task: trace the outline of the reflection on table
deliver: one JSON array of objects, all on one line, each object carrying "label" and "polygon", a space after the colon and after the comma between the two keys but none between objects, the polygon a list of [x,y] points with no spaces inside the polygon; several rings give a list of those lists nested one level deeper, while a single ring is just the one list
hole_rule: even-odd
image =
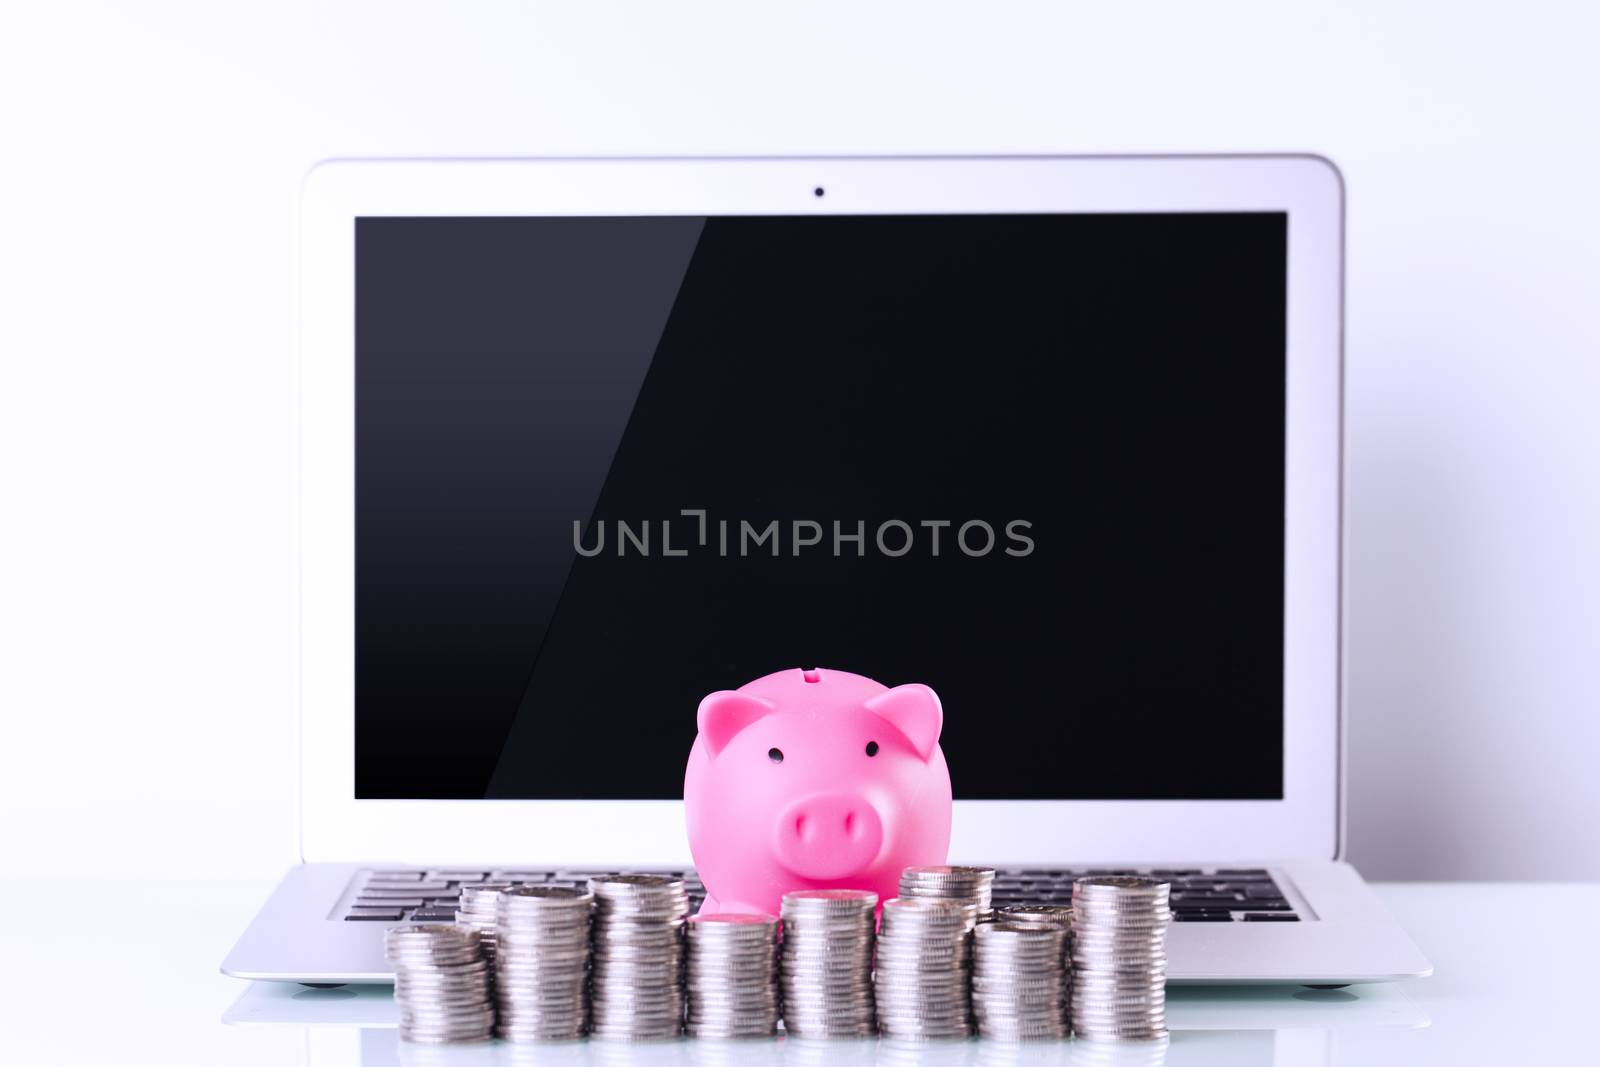
[{"label": "reflection on table", "polygon": [[310,991],[293,986],[263,983],[250,986],[224,1017],[237,1025],[304,1026],[310,1067],[655,1067],[1042,1067],[1184,1067],[1191,1064],[1239,1067],[1323,1067],[1331,1062],[1335,1035],[1426,1027],[1428,1019],[1398,985],[1373,985],[1321,991],[1285,986],[1245,988],[1176,988],[1169,990],[1168,1015],[1173,1034],[1166,1042],[1105,1044],[1076,1040],[1016,1045],[980,1040],[916,1044],[876,1041],[807,1042],[783,1039],[747,1042],[676,1041],[632,1044],[595,1041],[526,1045],[499,1042],[462,1046],[422,1046],[399,1042],[392,996],[385,986]]}]

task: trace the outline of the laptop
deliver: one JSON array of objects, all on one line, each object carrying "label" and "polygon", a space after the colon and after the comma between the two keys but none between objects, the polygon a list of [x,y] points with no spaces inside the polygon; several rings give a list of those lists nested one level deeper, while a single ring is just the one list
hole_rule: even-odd
[{"label": "laptop", "polygon": [[1145,871],[1172,880],[1171,982],[1349,984],[1427,975],[1430,965],[1343,857],[1341,686],[1341,177],[1325,159],[1287,156],[1206,158],[579,159],[325,163],[305,181],[302,223],[302,653],[301,856],[222,964],[231,976],[319,984],[389,982],[382,941],[391,924],[450,919],[463,886],[486,881],[572,882],[607,871],[679,871],[697,897],[681,798],[700,697],[780,670],[833,669],[937,691],[955,800],[949,861],[995,866],[995,903],[1066,900],[1084,871]]}]

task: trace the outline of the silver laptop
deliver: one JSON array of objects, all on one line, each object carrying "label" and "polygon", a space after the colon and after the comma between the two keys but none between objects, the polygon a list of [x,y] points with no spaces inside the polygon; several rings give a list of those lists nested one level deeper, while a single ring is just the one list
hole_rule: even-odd
[{"label": "silver laptop", "polygon": [[1426,975],[1431,966],[1342,858],[1344,847],[1341,702],[1341,178],[1312,157],[351,162],[320,166],[304,186],[302,249],[302,855],[222,964],[232,976],[311,983],[388,982],[381,935],[390,924],[450,917],[462,886],[487,880],[568,881],[611,870],[680,870],[696,889],[680,799],[699,697],[784,668],[830,667],[938,691],[956,802],[950,860],[997,866],[996,902],[1064,899],[1078,871],[1150,870],[1174,883],[1169,975],[1175,983],[1284,982],[1329,985]]}]

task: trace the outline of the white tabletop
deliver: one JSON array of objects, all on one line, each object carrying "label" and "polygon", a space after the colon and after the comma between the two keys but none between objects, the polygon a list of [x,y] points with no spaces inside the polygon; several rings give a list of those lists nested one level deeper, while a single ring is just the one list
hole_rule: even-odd
[{"label": "white tabletop", "polygon": [[0,1062],[37,1064],[376,1065],[595,1065],[712,1063],[844,1067],[867,1063],[944,1065],[1071,1064],[1381,1065],[1587,1062],[1595,1056],[1582,1025],[1594,1001],[1587,982],[1600,949],[1600,885],[1409,884],[1380,886],[1382,896],[1437,967],[1434,978],[1324,992],[1288,988],[1171,990],[1168,1001],[1173,1035],[1167,1046],[1103,1046],[1077,1042],[1017,1047],[976,1041],[914,1049],[871,1041],[813,1045],[776,1041],[726,1047],[690,1041],[632,1047],[590,1042],[551,1046],[484,1045],[445,1049],[405,1046],[398,1041],[387,991],[317,990],[241,982],[219,975],[217,963],[271,887],[260,882],[185,880],[127,882],[99,878],[51,881],[30,894],[27,914],[13,913],[0,928]]}]

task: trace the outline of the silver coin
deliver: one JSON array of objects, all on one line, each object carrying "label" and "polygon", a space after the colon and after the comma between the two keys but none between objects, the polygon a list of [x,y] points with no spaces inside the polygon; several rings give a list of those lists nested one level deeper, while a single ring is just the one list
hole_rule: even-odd
[{"label": "silver coin", "polygon": [[995,868],[971,866],[938,865],[934,866],[915,866],[903,868],[900,876],[902,881],[910,880],[959,881],[965,882],[992,881],[996,873]]},{"label": "silver coin", "polygon": [[452,925],[439,923],[424,923],[420,924],[399,925],[388,929],[385,935],[386,945],[428,947],[469,945],[477,943],[476,933],[462,930]]},{"label": "silver coin", "polygon": [[992,868],[943,866],[935,867],[905,868],[900,877],[900,899],[945,898],[967,900],[974,904],[976,921],[984,921],[992,916],[992,887],[994,872]]},{"label": "silver coin", "polygon": [[449,927],[472,936],[470,944],[454,941],[447,943],[425,944],[411,939],[391,942],[386,947],[386,953],[391,960],[407,964],[430,965],[469,962],[481,959],[480,947],[481,941],[477,932],[467,927]]},{"label": "silver coin", "polygon": [[482,939],[476,929],[452,924],[417,924],[391,928],[385,935],[385,951],[395,972],[394,994],[400,1020],[400,1037],[407,1042],[437,1044],[486,1040],[492,1032],[495,1013],[490,991],[489,969],[483,955]]},{"label": "silver coin", "polygon": [[1007,905],[996,909],[996,921],[1015,923],[1037,922],[1070,926],[1073,915],[1073,907],[1066,905],[1038,904],[1021,904],[1019,905]]},{"label": "silver coin", "polygon": [[776,964],[778,919],[769,915],[724,914],[691,919],[688,926],[687,1027],[693,1037],[724,1039],[770,1036],[775,1032],[779,1015]]},{"label": "silver coin", "polygon": [[1139,1011],[1164,1009],[1165,1003],[1164,991],[1146,991],[1139,993],[1128,994],[1110,993],[1085,993],[1080,990],[1073,1000],[1076,1006],[1085,1010],[1102,1011]]},{"label": "silver coin", "polygon": [[802,890],[785,895],[782,902],[783,934],[777,970],[785,1032],[797,1040],[868,1036],[875,1031],[872,967],[877,894],[863,890]]},{"label": "silver coin", "polygon": [[590,1002],[592,1035],[601,1040],[641,1041],[676,1037],[682,1032],[685,996],[683,927],[688,915],[688,899],[683,881],[668,876],[623,874],[592,878],[587,885],[594,898]]},{"label": "silver coin", "polygon": [[972,902],[925,897],[904,897],[885,902],[882,927],[877,945],[877,967],[873,978],[879,1030],[889,1040],[919,1040],[969,1037],[973,1026],[968,983],[969,932],[976,920],[976,907]]},{"label": "silver coin", "polygon": [[1074,1002],[1089,1006],[1108,1006],[1150,1004],[1164,1004],[1164,991],[1149,989],[1112,990],[1074,987],[1072,991]]},{"label": "silver coin", "polygon": [[469,909],[480,906],[495,907],[498,897],[502,891],[513,888],[514,882],[493,882],[474,885],[463,885],[459,899],[459,907]]},{"label": "silver coin", "polygon": [[1064,962],[1068,936],[1062,921],[1017,921],[1007,918],[975,928],[972,979],[972,1001],[977,1030],[982,1037],[999,1041],[1060,1040],[1067,1033],[1067,983]]},{"label": "silver coin", "polygon": [[782,905],[786,908],[800,909],[821,908],[858,908],[867,907],[876,908],[878,901],[877,894],[871,891],[854,889],[809,889],[791,891],[782,897]]},{"label": "silver coin", "polygon": [[394,970],[397,982],[409,982],[413,985],[437,984],[447,982],[458,984],[468,983],[481,984],[487,980],[489,973],[484,963],[481,959],[474,964],[454,964],[442,965],[435,970],[419,966],[397,967]]},{"label": "silver coin", "polygon": [[402,1008],[412,1004],[441,1009],[456,1006],[470,1007],[482,1005],[487,997],[487,982],[480,981],[474,986],[445,987],[434,985],[420,985],[415,983],[397,984],[394,991],[397,1002]]},{"label": "silver coin", "polygon": [[592,890],[569,886],[545,885],[519,885],[500,890],[497,896],[497,904],[503,908],[539,910],[563,906],[584,907],[591,903],[594,898]]},{"label": "silver coin", "polygon": [[1168,1025],[1164,1014],[1159,1013],[1145,1016],[1089,1016],[1073,1013],[1071,1022],[1074,1030],[1080,1034],[1105,1033],[1148,1032],[1164,1028]]},{"label": "silver coin", "polygon": [[1119,927],[1114,924],[1092,924],[1078,919],[1079,924],[1071,938],[1074,944],[1101,947],[1132,946],[1136,947],[1151,944],[1164,944],[1168,931],[1168,926],[1163,924],[1140,928],[1129,928]]},{"label": "silver coin", "polygon": [[593,893],[575,886],[523,885],[501,890],[496,897],[495,993],[499,1019],[497,1032],[509,1042],[570,1040],[582,1034],[588,1013],[589,941]]},{"label": "silver coin", "polygon": [[1165,938],[1173,916],[1168,905],[1169,885],[1153,879],[1110,877],[1081,879],[1074,885],[1072,939],[1069,956],[1072,966],[1070,1016],[1074,1033],[1086,1040],[1156,1039],[1165,1035]]}]

